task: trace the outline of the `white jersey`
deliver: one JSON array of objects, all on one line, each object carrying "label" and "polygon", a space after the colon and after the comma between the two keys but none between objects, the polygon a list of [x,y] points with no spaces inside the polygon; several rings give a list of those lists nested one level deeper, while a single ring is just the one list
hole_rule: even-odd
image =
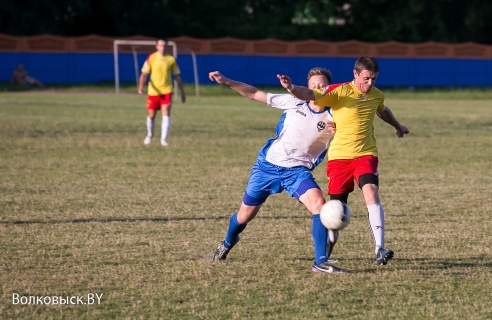
[{"label": "white jersey", "polygon": [[258,156],[259,160],[265,160],[277,166],[286,167],[304,166],[312,170],[321,162],[326,154],[329,143],[332,137],[331,132],[326,129],[326,121],[332,121],[331,108],[327,107],[324,111],[316,112],[311,109],[308,101],[300,100],[289,94],[277,94],[267,93],[267,106],[285,110],[278,123],[276,131],[277,136],[269,140],[266,144],[260,151]]}]

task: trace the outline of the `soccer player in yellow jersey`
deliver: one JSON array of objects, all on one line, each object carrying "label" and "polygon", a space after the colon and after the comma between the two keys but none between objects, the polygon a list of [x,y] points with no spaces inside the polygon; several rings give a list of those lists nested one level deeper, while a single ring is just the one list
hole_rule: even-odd
[{"label": "soccer player in yellow jersey", "polygon": [[[384,94],[374,86],[379,73],[379,67],[376,59],[365,55],[356,61],[353,72],[354,80],[346,83],[329,85],[323,90],[313,90],[293,85],[290,78],[284,75],[277,75],[282,86],[299,99],[312,100],[318,105],[331,107],[336,130],[328,152],[327,175],[329,180],[328,191],[331,199],[336,199],[347,203],[349,193],[354,190],[354,180],[362,191],[368,211],[368,218],[375,244],[376,261],[377,265],[385,265],[394,255],[394,251],[384,248],[384,212],[380,201],[378,189],[379,179],[377,170],[378,164],[378,153],[373,124],[376,113],[386,122],[393,126],[396,130],[396,136],[401,137],[410,132],[407,128],[399,123],[389,108],[384,105]],[[332,251],[338,236],[334,239],[330,239],[329,245]]]},{"label": "soccer player in yellow jersey", "polygon": [[150,144],[154,134],[154,121],[158,110],[162,111],[161,140],[161,145],[165,147],[168,146],[167,137],[171,126],[170,113],[172,104],[173,82],[172,77],[173,75],[179,88],[182,102],[186,102],[186,97],[182,82],[180,75],[180,70],[176,61],[172,55],[165,54],[165,49],[167,40],[163,39],[157,39],[156,46],[157,51],[148,56],[141,70],[141,74],[139,81],[138,93],[143,95],[143,87],[150,73],[150,80],[148,86],[148,94],[146,106],[148,113],[146,124],[147,124],[147,134],[144,140],[145,145]]}]

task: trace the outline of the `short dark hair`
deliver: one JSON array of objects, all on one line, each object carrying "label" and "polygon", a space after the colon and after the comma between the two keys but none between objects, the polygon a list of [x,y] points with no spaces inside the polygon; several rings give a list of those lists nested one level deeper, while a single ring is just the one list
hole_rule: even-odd
[{"label": "short dark hair", "polygon": [[328,81],[328,84],[331,84],[332,80],[332,75],[331,71],[328,70],[320,67],[314,67],[316,68],[312,68],[308,73],[307,78],[308,82],[310,78],[314,76],[321,75],[326,77]]},{"label": "short dark hair", "polygon": [[379,73],[379,66],[377,61],[374,57],[370,56],[363,56],[358,59],[355,63],[354,68],[355,70],[358,74],[364,70],[366,70],[372,73]]}]

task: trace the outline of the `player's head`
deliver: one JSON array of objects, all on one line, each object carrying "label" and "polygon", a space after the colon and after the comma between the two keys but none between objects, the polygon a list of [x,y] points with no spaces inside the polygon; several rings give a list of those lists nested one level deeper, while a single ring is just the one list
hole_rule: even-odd
[{"label": "player's head", "polygon": [[312,90],[315,89],[322,89],[331,84],[332,79],[332,75],[330,71],[326,69],[318,67],[314,68],[312,68],[308,73],[307,77],[308,83],[308,88]]},{"label": "player's head", "polygon": [[164,54],[165,48],[167,43],[167,39],[165,38],[158,38],[156,42],[156,47],[157,51],[161,54]]},{"label": "player's head", "polygon": [[366,93],[371,90],[375,83],[377,79],[379,72],[379,66],[377,61],[374,57],[368,56],[363,56],[356,61],[353,72],[354,74],[354,83],[358,90],[362,92],[362,93]]}]

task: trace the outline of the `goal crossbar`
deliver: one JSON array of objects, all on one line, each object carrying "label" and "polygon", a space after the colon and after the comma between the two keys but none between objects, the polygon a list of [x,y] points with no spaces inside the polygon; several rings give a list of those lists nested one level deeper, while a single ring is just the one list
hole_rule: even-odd
[{"label": "goal crossbar", "polygon": [[[141,45],[150,46],[154,45],[155,47],[156,42],[151,40],[114,40],[114,58],[115,80],[115,92],[118,96],[120,92],[119,69],[119,65],[118,50],[119,46],[124,45],[137,46]],[[196,56],[194,52],[190,50],[190,54],[192,58],[194,74],[195,93],[196,97],[199,97],[199,87],[197,67]],[[133,46],[132,49],[135,68],[136,80],[138,85],[138,64],[136,51],[135,51]],[[171,41],[167,41],[167,45],[171,47],[173,52],[173,55],[176,59],[178,52],[178,48],[175,42]]]}]

